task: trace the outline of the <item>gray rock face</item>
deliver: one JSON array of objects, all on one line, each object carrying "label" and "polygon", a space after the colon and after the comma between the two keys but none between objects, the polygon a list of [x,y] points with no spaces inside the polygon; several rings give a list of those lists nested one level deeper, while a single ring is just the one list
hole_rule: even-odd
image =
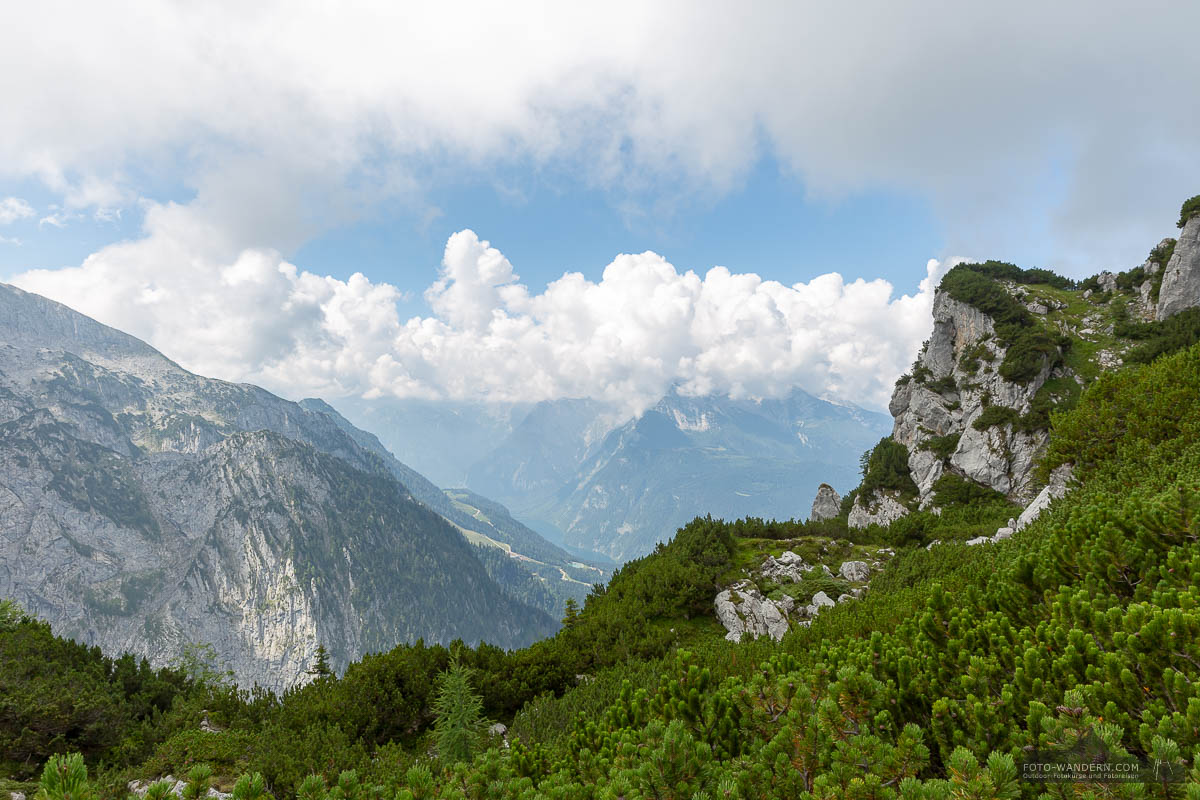
[{"label": "gray rock face", "polygon": [[822,609],[832,607],[836,605],[835,601],[831,598],[823,591],[819,591],[813,597],[810,604],[806,607],[805,612],[808,617],[814,617],[818,615]]},{"label": "gray rock face", "polygon": [[[1156,305],[1152,299],[1153,281],[1147,278],[1139,287],[1138,296],[1134,304],[1134,310],[1140,318],[1146,321],[1154,321],[1157,317]],[[1150,275],[1150,269],[1157,266],[1154,262],[1148,262],[1144,265]]]},{"label": "gray rock face", "polygon": [[[321,643],[336,669],[363,654],[417,639],[527,643],[555,629],[549,616],[506,598],[456,529],[416,500],[381,455],[364,447],[329,414],[311,411],[252,386],[226,383],[191,375],[143,343],[50,301],[0,284],[0,596],[10,597],[66,635],[114,654],[126,651],[166,665],[193,643],[212,645],[217,669],[231,669],[239,684],[283,689],[304,681]],[[420,576],[405,571],[427,563]]]},{"label": "gray rock face", "polygon": [[866,507],[856,501],[852,507],[848,519],[848,526],[855,529],[864,528],[872,524],[887,526],[892,522],[908,514],[909,510],[890,494],[876,492]]},{"label": "gray rock face", "polygon": [[805,574],[812,571],[814,567],[805,563],[801,557],[790,551],[785,551],[778,560],[769,555],[760,568],[760,574],[765,578],[779,582],[786,580],[794,583],[801,581]]},{"label": "gray rock face", "polygon": [[1051,474],[1049,483],[1024,510],[1012,526],[1013,530],[1021,530],[1035,520],[1054,500],[1062,497],[1069,491],[1072,472],[1070,465],[1062,465],[1054,470]]},{"label": "gray rock face", "polygon": [[868,580],[870,576],[870,568],[864,561],[845,561],[841,566],[839,570],[839,575],[846,580],[854,582],[863,582]]},{"label": "gray rock face", "polygon": [[767,635],[776,641],[780,640],[789,628],[787,615],[791,608],[791,603],[777,604],[764,596],[748,582],[741,582],[720,592],[715,599],[715,608],[718,618],[727,630],[726,640],[738,642],[744,633],[749,633],[756,638]]},{"label": "gray rock face", "polygon": [[822,483],[819,487],[813,503],[809,519],[811,521],[819,521],[836,518],[840,512],[842,497],[833,487],[826,483]]},{"label": "gray rock face", "polygon": [[1025,509],[1017,520],[1010,519],[1008,525],[1000,528],[990,537],[977,537],[965,542],[969,546],[992,543],[1008,539],[1035,519],[1048,507],[1053,500],[1063,496],[1069,491],[1073,468],[1069,465],[1062,465],[1053,471],[1050,482]]},{"label": "gray rock face", "polygon": [[[1027,502],[1032,496],[1032,471],[1049,438],[1046,431],[1016,432],[1010,423],[977,431],[973,424],[990,404],[1007,407],[1021,414],[1028,412],[1033,396],[1051,375],[1047,367],[1026,386],[1009,382],[997,373],[1006,351],[994,340],[994,324],[989,316],[940,292],[934,300],[934,332],[918,360],[931,373],[930,383],[939,383],[939,392],[913,379],[897,385],[889,407],[894,417],[893,437],[909,449],[909,470],[918,489],[920,508],[929,508],[934,501],[933,486],[948,468],[960,475],[994,489],[1019,502]],[[947,460],[921,446],[930,439],[958,433],[958,442]],[[974,373],[968,372],[963,363],[975,359],[979,366]],[[868,517],[859,512],[854,521],[864,523]],[[1025,303],[1025,295],[1016,287],[1012,291]],[[955,391],[947,392],[942,386],[952,381]]]},{"label": "gray rock face", "polygon": [[1106,292],[1113,292],[1117,290],[1116,275],[1108,271],[1103,271],[1097,276],[1098,282],[1102,290]]},{"label": "gray rock face", "polygon": [[1156,313],[1157,319],[1162,320],[1179,313],[1186,309],[1200,305],[1200,216],[1194,216],[1186,223],[1177,241],[1174,252],[1164,272]]}]

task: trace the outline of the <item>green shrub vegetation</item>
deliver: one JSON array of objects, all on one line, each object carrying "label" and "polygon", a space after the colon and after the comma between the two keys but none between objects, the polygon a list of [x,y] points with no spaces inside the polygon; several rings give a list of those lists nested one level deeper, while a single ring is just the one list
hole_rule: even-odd
[{"label": "green shrub vegetation", "polygon": [[860,495],[869,498],[875,491],[886,490],[899,492],[903,496],[909,497],[917,495],[917,488],[912,479],[908,464],[909,453],[906,446],[890,437],[885,437],[870,451],[864,453],[860,462],[863,478],[858,490]]},{"label": "green shrub vegetation", "polygon": [[1006,406],[996,405],[987,405],[971,425],[976,429],[982,431],[992,427],[1007,425],[1016,425],[1019,421],[1020,416],[1017,411]]},{"label": "green shrub vegetation", "polygon": [[943,460],[947,459],[953,454],[957,447],[961,438],[961,434],[957,433],[953,433],[943,436],[937,436],[931,437],[920,444],[919,448],[933,453]]},{"label": "green shrub vegetation", "polygon": [[[1063,351],[1070,346],[1070,338],[1049,331],[1042,326],[1029,311],[988,273],[1001,268],[984,269],[989,264],[996,265],[997,261],[984,264],[962,264],[951,269],[942,279],[940,289],[959,301],[976,308],[994,319],[997,338],[1007,349],[998,371],[1006,380],[1026,385],[1047,368],[1052,368],[1061,362]],[[1052,285],[1073,286],[1068,279],[1060,278]],[[1053,276],[1043,269],[1024,272],[1043,273]],[[1002,268],[1019,269],[1008,264]],[[1037,281],[1047,284],[1049,279]]]},{"label": "green shrub vegetation", "polygon": [[1041,268],[1023,269],[1011,263],[990,260],[982,263],[974,263],[961,265],[974,272],[992,279],[1028,285],[1041,284],[1060,289],[1071,289],[1076,287],[1075,282],[1049,270]]},{"label": "green shrub vegetation", "polygon": [[1121,272],[1117,274],[1115,279],[1118,290],[1124,292],[1129,292],[1140,286],[1146,279],[1145,267],[1139,266],[1131,270]]},{"label": "green shrub vegetation", "polygon": [[952,473],[946,472],[934,483],[933,488],[937,504],[942,507],[955,505],[990,504],[1005,503],[1005,498],[1003,494],[989,487],[983,486]]},{"label": "green shrub vegetation", "polygon": [[1183,203],[1181,209],[1177,227],[1182,229],[1191,218],[1200,214],[1200,194],[1190,198]]},{"label": "green shrub vegetation", "polygon": [[958,388],[955,380],[952,374],[948,374],[942,378],[932,382],[928,383],[928,388],[936,393],[943,394],[952,394],[957,392]]},{"label": "green shrub vegetation", "polygon": [[1162,356],[1177,352],[1200,342],[1200,308],[1189,308],[1164,320],[1151,322],[1136,322],[1124,319],[1117,324],[1116,334],[1140,342],[1139,344],[1126,354],[1125,360],[1132,363],[1148,363]]},{"label": "green shrub vegetation", "polygon": [[[573,625],[525,650],[409,645],[371,656],[282,696],[240,691],[175,670],[155,671],[129,657],[115,660],[52,635],[45,624],[0,613],[0,758],[8,775],[41,776],[40,799],[122,796],[129,778],[158,778],[169,768],[188,777],[187,797],[201,797],[211,784],[240,798],[558,800],[717,800],[920,800],[1095,797],[1200,797],[1200,344],[1099,378],[1069,408],[1051,414],[1051,443],[1043,469],[1072,463],[1081,485],[1011,540],[968,548],[960,540],[994,531],[1016,508],[962,478],[943,476],[935,491],[949,501],[941,514],[917,511],[883,529],[857,533],[898,550],[861,599],[832,607],[782,639],[727,643],[711,612],[714,592],[744,561],[747,545],[813,534],[809,523],[696,519],[648,557],[629,563],[587,597]],[[1180,784],[1034,784],[1019,779],[1031,750],[1068,748],[1088,737],[1179,778]],[[905,448],[886,438],[863,459],[864,491],[909,481]],[[465,750],[443,740],[454,704],[467,706]],[[485,719],[512,723],[507,744],[473,738]],[[798,595],[842,588],[835,580],[816,576],[785,588]],[[225,731],[215,735],[195,731],[202,709]],[[439,675],[470,675],[454,687]]]}]

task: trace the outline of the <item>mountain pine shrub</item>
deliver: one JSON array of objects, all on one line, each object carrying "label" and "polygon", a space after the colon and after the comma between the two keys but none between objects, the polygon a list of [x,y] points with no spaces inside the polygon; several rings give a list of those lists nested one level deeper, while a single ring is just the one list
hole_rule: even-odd
[{"label": "mountain pine shrub", "polygon": [[1200,195],[1189,198],[1182,204],[1179,219],[1177,223],[1177,227],[1182,229],[1191,218],[1200,214]]}]

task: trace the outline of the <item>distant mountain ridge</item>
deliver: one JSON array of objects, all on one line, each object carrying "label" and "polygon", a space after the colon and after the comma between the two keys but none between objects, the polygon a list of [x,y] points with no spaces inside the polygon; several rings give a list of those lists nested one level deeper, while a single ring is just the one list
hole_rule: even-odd
[{"label": "distant mountain ridge", "polygon": [[[643,555],[698,514],[734,518],[746,516],[789,518],[806,516],[819,483],[830,480],[846,491],[859,481],[859,456],[891,430],[890,416],[822,399],[797,389],[784,398],[735,400],[720,396],[689,397],[674,390],[638,417],[614,426],[612,409],[584,398],[541,402],[523,414],[509,408],[510,431],[500,439],[493,429],[488,438],[495,447],[466,455],[473,462],[462,466],[469,489],[500,501],[533,528],[567,548],[605,554],[619,561]],[[380,404],[407,424],[381,429],[388,441],[429,437],[432,425],[423,425],[420,403],[389,401]]]},{"label": "distant mountain ridge", "polygon": [[[186,371],[143,342],[38,296],[0,283],[0,593],[83,641],[168,662],[190,642],[208,643],[241,683],[283,688],[305,679],[319,643],[327,646],[335,666],[402,641],[484,640],[506,647],[523,646],[556,630],[558,617],[514,599],[533,591],[497,584],[479,558],[468,533],[487,539],[493,548],[537,549],[547,562],[544,571],[582,597],[596,570],[586,567],[574,578],[559,570],[577,560],[508,518],[497,525],[471,517],[424,478],[395,459],[369,434],[359,431],[318,400],[294,404],[257,387],[208,379]],[[520,580],[540,586],[547,582],[522,566]]]},{"label": "distant mountain ridge", "polygon": [[889,429],[887,417],[855,407],[834,405],[798,389],[782,399],[736,400],[717,396],[689,397],[673,392],[640,417],[616,428],[590,449],[575,478],[541,509],[563,533],[566,544],[597,550],[622,560],[646,554],[694,517],[707,514],[727,519],[754,517],[786,519],[806,517],[817,488],[824,479],[849,488],[857,481],[857,454],[869,449]]}]

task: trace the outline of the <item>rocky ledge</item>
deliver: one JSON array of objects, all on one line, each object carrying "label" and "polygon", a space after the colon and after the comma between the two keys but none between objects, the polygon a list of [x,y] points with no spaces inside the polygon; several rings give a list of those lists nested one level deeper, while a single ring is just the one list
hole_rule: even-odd
[{"label": "rocky ledge", "polygon": [[[768,636],[777,641],[794,626],[807,626],[824,609],[862,597],[867,588],[871,575],[881,569],[894,552],[887,547],[874,551],[874,561],[846,560],[841,562],[836,573],[826,564],[807,564],[801,556],[788,549],[777,557],[768,555],[754,574],[727,587],[717,594],[714,604],[717,616],[727,631],[726,640],[739,641],[745,633],[755,637]],[[809,594],[813,573],[817,575],[817,582],[825,587]],[[839,589],[835,600],[827,589]]]}]

